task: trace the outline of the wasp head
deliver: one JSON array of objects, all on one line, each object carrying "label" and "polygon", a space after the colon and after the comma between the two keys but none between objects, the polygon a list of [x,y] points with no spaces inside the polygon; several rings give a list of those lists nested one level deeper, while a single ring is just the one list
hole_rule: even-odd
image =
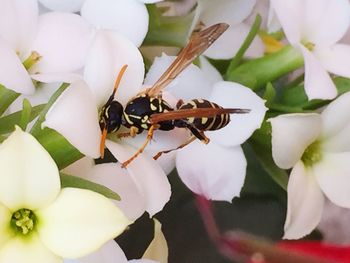
[{"label": "wasp head", "polygon": [[104,105],[100,111],[99,122],[101,130],[106,129],[107,129],[107,133],[115,132],[115,131],[119,130],[120,126],[122,125],[123,115],[123,106],[117,101],[111,101]]}]

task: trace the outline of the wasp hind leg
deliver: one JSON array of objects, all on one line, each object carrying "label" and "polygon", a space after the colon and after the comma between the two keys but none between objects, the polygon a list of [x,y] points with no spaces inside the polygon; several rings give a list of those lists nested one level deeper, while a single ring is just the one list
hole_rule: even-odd
[{"label": "wasp hind leg", "polygon": [[176,150],[184,148],[186,146],[191,143],[195,140],[196,140],[196,137],[195,136],[191,136],[190,139],[185,142],[176,148],[169,150],[159,152],[152,158],[155,160],[157,160],[162,154],[166,154]]},{"label": "wasp hind leg", "polygon": [[192,132],[192,133],[195,137],[205,144],[208,144],[210,141],[211,140],[207,137],[206,136],[203,131],[200,131],[194,127],[193,127],[190,125],[189,124],[187,128]]},{"label": "wasp hind leg", "polygon": [[156,125],[152,125],[148,131],[147,137],[145,142],[144,143],[137,151],[133,156],[124,162],[122,164],[122,168],[126,168],[132,161],[138,157],[138,155],[142,153],[150,141],[152,140],[154,131],[156,129]]}]

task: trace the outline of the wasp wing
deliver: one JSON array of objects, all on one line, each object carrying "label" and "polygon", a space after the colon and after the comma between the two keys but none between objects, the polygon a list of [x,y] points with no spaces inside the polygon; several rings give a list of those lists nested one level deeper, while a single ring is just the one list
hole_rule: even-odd
[{"label": "wasp wing", "polygon": [[182,49],[174,61],[150,89],[149,88],[145,93],[152,97],[156,96],[190,64],[201,54],[213,44],[227,29],[229,25],[225,23],[219,23],[209,27],[199,32],[193,33],[190,39],[188,44]]},{"label": "wasp wing", "polygon": [[249,109],[229,108],[197,108],[193,109],[182,109],[166,112],[153,114],[151,115],[150,120],[151,124],[156,124],[162,121],[175,120],[194,117],[195,118],[207,117],[208,118],[223,114],[240,114],[249,113],[250,111]]}]

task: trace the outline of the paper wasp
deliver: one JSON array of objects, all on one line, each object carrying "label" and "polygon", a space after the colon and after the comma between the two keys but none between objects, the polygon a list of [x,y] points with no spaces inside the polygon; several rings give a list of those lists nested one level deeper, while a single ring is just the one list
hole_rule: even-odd
[{"label": "paper wasp", "polygon": [[[240,109],[225,109],[214,103],[206,100],[195,99],[185,103],[179,101],[175,110],[163,99],[161,93],[164,88],[173,80],[217,39],[226,31],[228,25],[224,23],[219,23],[201,31],[194,33],[191,37],[189,42],[180,52],[174,61],[153,86],[138,94],[129,100],[124,109],[119,102],[113,99],[122,76],[128,65],[123,66],[116,80],[113,92],[109,99],[100,112],[100,125],[102,132],[100,148],[102,159],[103,157],[105,140],[107,133],[118,131],[121,125],[129,128],[129,132],[117,134],[120,137],[135,136],[145,130],[148,130],[147,139],[132,157],[122,163],[122,167],[126,167],[130,163],[143,151],[152,138],[154,130],[163,130],[168,131],[177,127],[189,129],[193,135],[190,140],[175,149],[181,148],[188,144],[197,138],[207,144],[210,140],[204,135],[204,131],[221,129],[229,123],[230,119],[230,113],[246,113],[250,110]],[[169,150],[157,154],[154,158],[158,158],[162,153],[173,151]]]}]

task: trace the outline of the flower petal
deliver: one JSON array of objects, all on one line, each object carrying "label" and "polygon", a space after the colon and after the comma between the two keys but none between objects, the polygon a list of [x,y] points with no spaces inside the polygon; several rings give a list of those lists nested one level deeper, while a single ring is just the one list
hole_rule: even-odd
[{"label": "flower petal", "polygon": [[[234,26],[227,29],[220,38],[211,45],[204,53],[207,57],[214,59],[229,59],[235,56],[241,46],[243,42],[249,33],[250,27],[243,23]],[[261,39],[257,36],[249,47],[244,56],[251,58],[255,58],[263,56],[264,52],[264,45]]]},{"label": "flower petal", "polygon": [[86,0],[81,10],[82,17],[88,20],[92,24],[98,28],[114,30],[131,40],[137,47],[141,45],[148,31],[148,22],[149,16],[146,7],[142,2],[135,0]]},{"label": "flower petal", "polygon": [[324,152],[322,156],[322,160],[313,166],[314,173],[319,184],[321,188],[327,197],[334,203],[339,206],[350,208],[350,187],[349,183],[350,175],[350,152],[330,153]]},{"label": "flower petal", "polygon": [[222,77],[220,72],[203,56],[200,56],[199,58],[200,64],[200,68],[206,77],[207,81],[209,81],[212,85],[215,84],[215,83],[223,80],[223,77]]},{"label": "flower petal", "polygon": [[[13,237],[13,232],[12,234],[10,230],[9,232],[9,227],[11,223],[12,212],[6,207],[0,203],[0,234],[1,232],[0,239],[0,247],[1,248],[4,246],[4,245],[9,239]],[[0,249],[0,255],[1,253],[1,249]]]},{"label": "flower petal", "polygon": [[[158,164],[151,158],[141,153],[134,161],[127,166],[127,171],[129,172],[137,186],[141,194],[143,194],[146,205],[146,211],[152,216],[163,209],[164,205],[169,201],[171,193],[170,185],[168,180],[164,172]],[[124,161],[131,157],[135,153],[135,149],[132,148],[125,145],[121,145],[108,140],[106,142],[106,146],[117,159],[121,161]]]},{"label": "flower petal", "polygon": [[206,132],[210,139],[224,146],[233,146],[241,144],[250,137],[255,130],[259,128],[264,118],[267,109],[263,100],[250,89],[240,84],[226,81],[222,81],[215,84],[210,100],[225,108],[235,108],[250,109],[251,111],[245,114],[231,114],[230,119],[230,123],[225,127],[219,130]]},{"label": "flower petal", "polygon": [[4,262],[19,263],[24,262],[47,263],[47,262],[54,263],[62,263],[62,259],[53,253],[48,249],[45,246],[40,240],[37,235],[32,235],[30,240],[23,238],[17,237],[12,239],[3,246],[1,247],[0,252],[0,262]]},{"label": "flower petal", "polygon": [[298,239],[308,234],[317,226],[320,221],[322,214],[324,202],[324,197],[311,169],[306,168],[300,160],[293,169],[290,176],[287,192],[288,194],[288,201],[287,216],[285,224],[285,233],[283,238],[288,239]]},{"label": "flower petal", "polygon": [[350,77],[350,46],[342,44],[336,44],[326,48],[318,49],[315,47],[314,53],[321,62],[325,69],[331,73],[345,77]]},{"label": "flower petal", "polygon": [[84,257],[80,258],[76,260],[64,260],[64,263],[97,263],[95,262],[104,263],[127,263],[128,261],[124,253],[117,243],[113,240],[112,240],[110,241],[109,241],[104,245],[97,251]]},{"label": "flower petal", "polygon": [[[166,87],[166,90],[176,97],[186,100],[189,100],[200,96],[202,98],[208,98],[212,89],[212,85],[200,68],[192,64],[190,64],[175,80]],[[146,85],[150,85],[154,84],[176,58],[173,56],[168,56],[164,54],[160,57],[156,57],[150,69],[147,74],[144,82]]]},{"label": "flower petal", "polygon": [[139,1],[144,3],[147,4],[155,3],[163,1],[164,0],[139,0]]},{"label": "flower petal", "polygon": [[128,66],[119,86],[116,96],[117,100],[125,105],[127,101],[138,93],[142,87],[142,83],[144,78],[144,65],[142,55],[135,45],[126,38],[113,31],[103,30],[99,30],[90,46],[84,73],[84,77],[90,88],[93,92],[96,98],[98,105],[101,106],[105,104],[112,92],[116,78],[123,65],[127,64]]},{"label": "flower petal", "polygon": [[40,226],[38,232],[41,240],[47,247],[57,255],[68,258],[74,258],[84,256],[95,251],[99,248],[106,242],[121,234],[130,222],[124,215],[112,202],[102,195],[92,191],[74,188],[63,188],[57,199],[48,207],[36,213],[40,222]]},{"label": "flower petal", "polygon": [[279,21],[288,40],[291,44],[295,44],[299,42],[302,38],[302,34],[301,29],[302,31],[303,22],[300,18],[300,12],[304,7],[304,2],[301,0],[271,0],[270,3]]},{"label": "flower petal", "polygon": [[4,86],[9,89],[16,91],[14,92],[22,93],[28,95],[34,93],[35,89],[31,79],[19,58],[15,52],[4,40],[0,39],[0,58],[1,56],[0,65],[1,70],[0,73],[0,84]]},{"label": "flower petal", "polygon": [[339,0],[335,1],[329,0],[308,0],[303,3],[304,16],[301,20],[303,24],[303,29],[304,33],[303,37],[307,40],[319,46],[328,46],[335,43],[341,39],[346,32],[349,26],[350,20],[350,5],[348,0]]},{"label": "flower petal", "polygon": [[323,123],[322,132],[322,144],[323,148],[327,151],[335,152],[339,152],[350,151],[350,139],[348,135],[350,130],[350,112],[349,108],[350,102],[350,91],[340,96],[326,107],[322,113],[322,125]]},{"label": "flower petal", "polygon": [[[6,40],[13,50],[20,55],[23,60],[25,58],[21,56],[28,55],[30,46],[35,36],[37,28],[38,12],[38,4],[36,0],[1,0],[0,23],[0,37]],[[7,64],[8,60],[3,58],[1,55],[3,61],[6,61]]]},{"label": "flower petal", "polygon": [[161,228],[162,226],[160,222],[156,219],[154,219],[154,237],[152,241],[146,250],[143,256],[143,258],[145,258],[159,261],[161,263],[168,263],[168,247],[166,239],[163,233]]},{"label": "flower petal", "polygon": [[47,8],[55,11],[70,12],[75,12],[73,13],[80,11],[81,7],[83,4],[85,0],[39,0],[39,2]]},{"label": "flower petal", "polygon": [[26,208],[34,210],[48,205],[55,199],[59,192],[60,188],[60,181],[58,169],[54,161],[48,153],[33,136],[28,133],[23,132],[17,127],[8,139],[6,139],[0,147],[0,165],[2,170],[0,180],[0,202],[13,211],[23,208]]},{"label": "flower petal", "polygon": [[89,43],[93,33],[92,28],[81,16],[69,13],[50,12],[40,16],[39,19],[37,36],[31,49],[36,51],[40,54],[41,58],[34,66],[30,68],[30,71],[34,73],[43,73],[70,72],[82,68],[85,62]]},{"label": "flower petal", "polygon": [[160,263],[160,262],[152,260],[146,259],[139,259],[135,260],[135,259],[133,260],[129,260],[128,263]]},{"label": "flower petal", "polygon": [[337,94],[337,90],[329,75],[318,59],[308,50],[304,46],[300,45],[299,46],[303,54],[305,66],[305,91],[309,99],[309,100],[314,99],[331,99],[335,98]]},{"label": "flower petal", "polygon": [[128,174],[127,170],[123,169],[119,165],[112,163],[108,163],[94,166],[89,173],[84,176],[84,178],[92,181],[106,186],[120,195],[121,199],[122,200],[114,202],[123,212],[130,220],[135,220],[141,216],[145,212],[146,204],[143,194],[139,191],[138,187],[131,176]]},{"label": "flower petal", "polygon": [[198,0],[202,11],[200,15],[200,20],[207,26],[214,25],[212,24],[223,22],[227,23],[231,26],[234,26],[240,23],[246,18],[247,18],[252,11],[255,4],[257,0],[219,0],[215,1],[209,0]]},{"label": "flower petal", "polygon": [[98,113],[93,95],[84,81],[78,81],[71,84],[61,95],[52,106],[46,116],[46,120],[43,124],[43,127],[48,127],[55,130],[61,134],[75,147],[84,154],[97,159],[100,155],[99,149],[101,133],[98,118]]},{"label": "flower petal", "polygon": [[40,82],[47,83],[53,83],[58,82],[63,83],[72,83],[79,80],[81,80],[84,78],[80,75],[75,73],[46,73],[42,74],[38,73],[40,74],[32,74],[30,75],[32,79]]},{"label": "flower petal", "polygon": [[244,181],[247,163],[243,152],[240,147],[232,147],[230,148],[222,147],[212,142],[206,145],[202,144],[200,141],[196,140],[185,148],[178,151],[176,161],[177,170],[180,177],[187,187],[197,194],[204,195],[207,199],[216,200],[223,200],[231,202],[233,197],[239,197]]},{"label": "flower petal", "polygon": [[288,169],[295,165],[301,157],[307,147],[316,140],[320,133],[322,123],[320,115],[311,113],[309,114],[288,114],[269,119],[272,127],[272,155],[275,162],[278,166],[284,169]]}]

